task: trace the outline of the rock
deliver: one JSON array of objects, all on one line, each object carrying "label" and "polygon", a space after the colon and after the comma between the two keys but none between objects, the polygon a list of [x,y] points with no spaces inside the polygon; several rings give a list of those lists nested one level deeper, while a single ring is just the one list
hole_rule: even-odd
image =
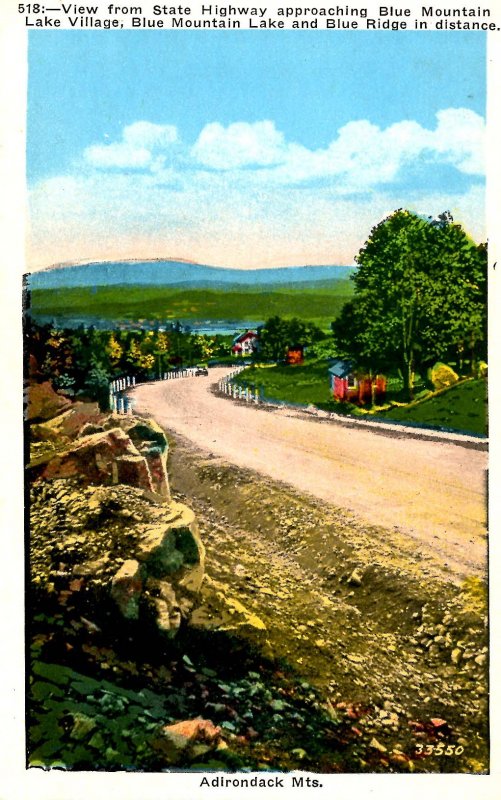
[{"label": "rock", "polygon": [[160,733],[150,743],[154,749],[161,752],[170,764],[188,760],[201,754],[200,745],[204,745],[202,753],[205,753],[217,748],[222,744],[221,729],[209,720],[199,718],[192,720],[188,720],[163,727]]},{"label": "rock", "polygon": [[73,574],[79,576],[90,576],[95,575],[107,567],[110,561],[109,553],[106,553],[99,558],[76,565],[73,569]]},{"label": "rock", "polygon": [[116,457],[117,473],[117,482],[120,483],[141,488],[148,490],[152,483],[151,474],[146,459],[140,455],[128,454]]},{"label": "rock", "polygon": [[452,663],[457,665],[461,659],[462,657],[462,651],[458,648],[456,648],[452,650],[451,655],[451,659]]},{"label": "rock", "polygon": [[256,615],[251,612],[239,601],[228,593],[228,587],[222,583],[206,576],[200,594],[201,604],[196,607],[191,616],[190,626],[206,630],[218,630],[261,635],[266,629],[265,623]]},{"label": "rock", "polygon": [[153,446],[144,446],[140,448],[141,455],[145,458],[149,468],[154,491],[158,494],[165,500],[170,499],[170,493],[168,481],[166,460],[167,454],[163,454],[159,447]]},{"label": "rock", "polygon": [[363,577],[359,570],[358,569],[354,569],[352,573],[348,579],[348,584],[354,586],[361,586]]},{"label": "rock", "polygon": [[[123,463],[119,471],[117,459],[133,456],[137,459],[142,457],[126,433],[118,427],[110,430],[90,435],[77,440],[74,445],[53,456],[49,462],[41,467],[41,474],[38,476],[49,480],[58,477],[78,477],[82,482],[109,485],[118,483],[120,470],[125,478],[127,475],[127,468],[132,475],[130,462]],[[153,487],[149,470],[145,462],[144,470],[140,470],[136,467],[133,472],[133,480],[140,480],[139,488],[153,492]]]},{"label": "rock", "polygon": [[92,420],[94,426],[98,427],[98,423],[105,417],[99,410],[98,403],[90,403],[78,402],[72,404],[70,408],[63,413],[38,425],[33,425],[31,431],[34,437],[47,441],[64,441],[69,442],[81,435],[82,427],[91,427],[88,420]]},{"label": "rock", "polygon": [[205,550],[200,538],[194,514],[190,509],[180,503],[171,503],[168,507],[168,515],[166,520],[146,530],[140,539],[136,558],[145,563],[149,574],[158,578],[173,577],[188,591],[196,592],[200,588],[204,572]]},{"label": "rock", "polygon": [[131,559],[126,561],[112,579],[111,588],[111,595],[118,607],[120,612],[125,619],[136,620],[139,618],[139,603],[143,588],[143,567],[135,560]]},{"label": "rock", "polygon": [[39,421],[48,420],[56,416],[71,406],[71,401],[67,398],[55,392],[50,382],[47,381],[43,383],[30,385],[28,392],[27,415],[27,419],[34,422]]},{"label": "rock", "polygon": [[128,427],[127,432],[134,443],[149,442],[154,444],[159,448],[161,452],[168,452],[168,442],[165,434],[158,424],[152,419],[147,422],[143,421],[134,423],[131,427]]},{"label": "rock", "polygon": [[181,610],[174,590],[171,584],[167,582],[152,578],[148,578],[146,585],[146,593],[154,613],[156,625],[159,631],[171,637],[177,633],[181,623]]},{"label": "rock", "polygon": [[78,436],[82,437],[98,433],[104,432],[105,428],[103,425],[91,423],[86,423],[80,430]]},{"label": "rock", "polygon": [[168,442],[165,434],[158,424],[153,420],[137,422],[127,429],[128,434],[141,453],[146,459],[151,475],[154,491],[165,499],[170,499],[167,469]]},{"label": "rock", "polygon": [[485,653],[481,653],[474,658],[474,661],[477,665],[482,666],[486,663],[486,655]]},{"label": "rock", "polygon": [[369,743],[369,747],[371,747],[376,750],[382,753],[386,753],[387,752],[387,748],[382,744],[374,737],[373,737]]}]

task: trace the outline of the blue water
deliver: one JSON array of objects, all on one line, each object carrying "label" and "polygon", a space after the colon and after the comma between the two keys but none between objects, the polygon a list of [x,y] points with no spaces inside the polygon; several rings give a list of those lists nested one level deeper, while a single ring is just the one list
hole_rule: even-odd
[{"label": "blue water", "polygon": [[[44,325],[49,324],[57,328],[76,329],[83,326],[87,328],[92,326],[99,330],[109,330],[122,327],[129,329],[153,329],[154,325],[125,322],[121,320],[111,320],[93,316],[77,317],[56,316],[32,314],[38,324]],[[207,321],[179,320],[184,330],[194,333],[210,335],[232,335],[247,330],[256,330],[258,326],[264,324],[264,321],[235,321],[227,320]],[[165,326],[160,325],[159,329],[165,330]]]}]

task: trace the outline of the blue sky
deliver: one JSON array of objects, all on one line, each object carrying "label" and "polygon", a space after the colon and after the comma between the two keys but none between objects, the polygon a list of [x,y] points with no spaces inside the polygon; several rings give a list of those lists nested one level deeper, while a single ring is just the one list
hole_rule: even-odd
[{"label": "blue sky", "polygon": [[30,267],[35,268],[62,261],[106,258],[178,257],[227,266],[269,266],[306,263],[350,263],[372,226],[394,208],[404,206],[433,215],[448,207],[476,238],[483,238],[483,187],[482,140],[485,111],[485,36],[477,33],[304,31],[35,32],[29,36],[28,148],[27,152],[31,210]]}]

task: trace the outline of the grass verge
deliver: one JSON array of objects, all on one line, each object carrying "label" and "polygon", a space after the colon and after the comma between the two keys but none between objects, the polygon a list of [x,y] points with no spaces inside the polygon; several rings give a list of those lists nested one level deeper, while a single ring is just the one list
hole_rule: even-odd
[{"label": "grass verge", "polygon": [[480,435],[487,435],[487,388],[485,379],[466,380],[439,392],[432,393],[409,404],[400,404],[383,409],[365,407],[360,408],[351,404],[340,403],[333,400],[329,387],[328,362],[324,360],[296,366],[251,367],[240,374],[236,380],[238,384],[260,389],[265,400],[304,405],[312,404],[333,412],[382,420],[400,422],[453,430]]}]

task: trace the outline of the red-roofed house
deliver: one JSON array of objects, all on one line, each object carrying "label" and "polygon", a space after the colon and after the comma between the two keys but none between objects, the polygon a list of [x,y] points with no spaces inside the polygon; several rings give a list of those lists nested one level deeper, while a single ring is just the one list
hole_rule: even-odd
[{"label": "red-roofed house", "polygon": [[258,334],[253,331],[246,331],[246,332],[236,336],[233,341],[232,352],[237,355],[248,355],[253,353],[257,348]]}]

